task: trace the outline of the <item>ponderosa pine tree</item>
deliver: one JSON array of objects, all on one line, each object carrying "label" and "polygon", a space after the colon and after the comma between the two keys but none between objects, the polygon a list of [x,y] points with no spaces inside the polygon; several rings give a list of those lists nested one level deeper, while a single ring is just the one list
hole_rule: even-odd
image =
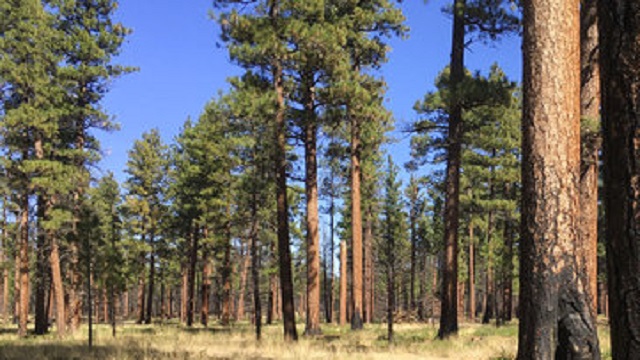
[{"label": "ponderosa pine tree", "polygon": [[400,189],[402,183],[396,180],[396,174],[400,171],[389,156],[387,161],[388,165],[384,188],[385,194],[382,215],[383,236],[385,247],[383,259],[386,270],[387,294],[386,314],[387,316],[387,339],[390,343],[394,341],[394,334],[393,330],[396,294],[396,275],[397,261],[396,254],[398,251],[396,245],[406,234],[406,220],[402,208],[402,197]]},{"label": "ponderosa pine tree", "polygon": [[242,14],[235,10],[226,11],[218,16],[223,31],[222,38],[227,43],[232,59],[249,73],[256,72],[264,75],[265,79],[272,84],[271,90],[261,95],[274,102],[271,122],[274,127],[274,167],[276,186],[279,272],[280,276],[284,335],[287,340],[297,340],[297,332],[295,326],[295,314],[293,296],[293,282],[291,270],[290,236],[289,231],[289,208],[287,198],[287,136],[285,86],[285,57],[289,50],[285,39],[290,38],[285,25],[289,22],[287,3],[279,0],[254,0],[242,5],[230,0],[217,0],[214,4],[223,9],[236,5],[244,7]]},{"label": "ponderosa pine tree", "polygon": [[577,2],[561,2],[545,0],[524,0],[524,55],[522,171],[523,184],[520,283],[521,290],[518,359],[600,359],[598,340],[587,295],[588,291],[575,261],[577,235],[574,229],[578,223],[580,152],[580,36],[579,8]]},{"label": "ponderosa pine tree", "polygon": [[[140,260],[144,259],[143,270],[139,273],[141,285],[145,283],[143,279],[146,275],[146,261],[149,265],[147,301],[144,305],[144,295],[139,300],[139,313],[138,322],[151,323],[151,310],[154,287],[156,262],[155,243],[161,235],[160,228],[163,215],[165,211],[165,193],[166,175],[168,171],[168,148],[162,141],[158,130],[154,129],[143,134],[141,139],[136,141],[129,153],[126,172],[128,177],[124,185],[127,191],[126,200],[126,205],[135,217],[135,224],[137,233],[147,249],[144,254],[140,253]],[[144,294],[144,289],[137,290]],[[150,255],[148,261],[146,254]],[[142,311],[143,307],[147,312]]]},{"label": "ponderosa pine tree", "polygon": [[640,339],[637,332],[640,327],[640,304],[637,300],[640,296],[640,259],[638,246],[640,242],[640,185],[638,178],[640,166],[639,95],[640,81],[640,44],[638,40],[640,33],[640,3],[629,0],[598,1],[598,18],[599,22],[602,96],[605,196],[607,266],[611,327],[612,358],[629,360],[640,358]]},{"label": "ponderosa pine tree", "polygon": [[[20,336],[26,336],[30,301],[29,234],[30,198],[35,190],[41,197],[44,189],[52,180],[51,176],[41,175],[55,169],[56,163],[44,157],[49,154],[58,131],[58,126],[55,99],[62,93],[56,82],[51,80],[60,59],[54,46],[58,34],[53,30],[54,18],[40,1],[25,1],[16,3],[3,3],[0,8],[3,20],[1,27],[0,56],[0,76],[3,80],[2,87],[2,116],[0,120],[1,137],[10,157],[5,159],[5,168],[19,208],[18,220],[19,234],[17,245],[18,252],[16,268],[19,272],[16,281],[20,286],[18,313]],[[44,284],[40,279],[36,279],[38,311],[38,332],[42,333],[47,329],[43,329]],[[44,247],[44,237],[40,236],[38,242],[40,249]],[[43,202],[40,202],[40,210],[37,215],[43,216]],[[40,259],[42,264],[44,253],[40,250]],[[44,276],[44,271],[37,274]]]},{"label": "ponderosa pine tree", "polygon": [[58,75],[61,85],[67,90],[65,95],[61,100],[61,108],[65,110],[61,115],[61,137],[66,145],[64,155],[65,161],[73,170],[71,177],[73,189],[69,207],[74,216],[72,223],[74,228],[69,238],[70,252],[70,280],[69,294],[71,325],[72,330],[79,326],[82,308],[82,272],[79,256],[82,239],[77,229],[83,205],[84,195],[89,186],[90,178],[88,168],[96,163],[100,156],[98,142],[91,130],[113,131],[117,128],[100,104],[112,80],[135,69],[114,64],[113,58],[120,53],[121,47],[130,30],[113,19],[118,3],[114,0],[52,0],[47,2],[56,18],[54,27],[59,33],[57,44],[64,59],[64,66],[59,69]]}]

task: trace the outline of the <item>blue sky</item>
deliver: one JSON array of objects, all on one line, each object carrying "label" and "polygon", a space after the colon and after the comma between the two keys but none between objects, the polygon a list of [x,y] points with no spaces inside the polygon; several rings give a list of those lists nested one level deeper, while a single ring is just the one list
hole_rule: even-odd
[{"label": "blue sky", "polygon": [[[119,180],[123,180],[128,151],[143,132],[155,127],[159,128],[164,140],[169,143],[178,132],[187,117],[197,118],[207,102],[220,90],[227,88],[226,79],[241,72],[239,68],[231,64],[225,48],[215,46],[218,41],[218,25],[210,18],[211,0],[121,0],[116,18],[133,31],[117,61],[121,64],[139,67],[140,71],[115,80],[103,103],[104,108],[121,124],[121,130],[110,134],[98,133],[105,155],[99,166],[101,170],[114,172]],[[449,60],[451,40],[451,19],[440,11],[448,0],[406,0],[400,5],[404,11],[410,31],[408,39],[391,41],[389,59],[381,71],[388,85],[386,106],[394,113],[398,129],[417,118],[412,109],[415,102],[423,97],[426,92],[433,89],[433,80]],[[521,69],[520,40],[511,36],[491,46],[472,45],[466,56],[466,66],[472,70],[487,71],[492,63],[497,62],[513,80],[520,80]],[[399,165],[409,160],[409,143],[404,134],[396,132],[395,137],[402,140],[387,148]]]}]

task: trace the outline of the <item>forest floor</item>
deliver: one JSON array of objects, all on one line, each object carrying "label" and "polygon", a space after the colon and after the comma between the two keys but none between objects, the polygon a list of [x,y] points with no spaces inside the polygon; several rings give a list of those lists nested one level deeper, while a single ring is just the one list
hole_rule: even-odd
[{"label": "forest floor", "polygon": [[[239,323],[229,327],[214,326],[206,329],[200,326],[191,329],[172,323],[166,324],[145,325],[125,324],[118,327],[116,338],[111,337],[111,328],[106,325],[96,325],[94,335],[94,347],[90,350],[86,345],[86,329],[62,340],[58,340],[54,333],[39,337],[31,336],[26,339],[17,339],[15,326],[0,327],[0,359],[118,359],[241,359],[254,360],[287,359],[457,359],[499,360],[515,358],[517,346],[517,323],[512,323],[498,328],[494,325],[462,324],[459,336],[443,341],[435,340],[438,325],[420,324],[395,324],[395,342],[391,346],[386,340],[386,324],[368,324],[363,331],[353,332],[347,327],[326,324],[322,325],[323,335],[311,338],[302,336],[297,344],[283,343],[281,325],[264,326],[263,341],[256,343],[252,326],[247,323]],[[600,342],[604,359],[610,359],[608,327],[604,321],[599,323]],[[299,335],[303,333],[304,324],[298,324]]]}]

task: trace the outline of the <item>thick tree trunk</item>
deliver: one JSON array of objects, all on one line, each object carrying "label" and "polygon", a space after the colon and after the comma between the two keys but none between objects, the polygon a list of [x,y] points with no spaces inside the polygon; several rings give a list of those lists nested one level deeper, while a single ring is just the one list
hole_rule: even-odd
[{"label": "thick tree trunk", "polygon": [[609,0],[598,2],[598,12],[600,25],[601,67],[603,96],[602,102],[604,145],[606,231],[608,290],[611,327],[612,355],[614,359],[640,359],[640,150],[640,41],[640,3],[636,1]]},{"label": "thick tree trunk", "polygon": [[66,320],[64,294],[64,288],[60,263],[60,256],[58,240],[51,232],[49,238],[51,247],[50,254],[50,260],[52,283],[52,289],[54,294],[56,307],[56,319],[57,333],[59,337],[63,337],[66,333]]},{"label": "thick tree trunk", "polygon": [[346,241],[342,240],[340,243],[340,278],[339,301],[339,323],[341,326],[347,324],[347,258],[347,248]]},{"label": "thick tree trunk", "polygon": [[363,328],[363,320],[362,316],[363,308],[363,246],[361,204],[361,167],[360,163],[361,159],[361,128],[360,119],[352,115],[350,120],[351,122],[351,197],[352,237],[352,291],[353,306],[351,320],[351,326],[352,330],[358,330]]},{"label": "thick tree trunk", "polygon": [[591,312],[595,322],[597,311],[597,253],[598,231],[598,165],[600,145],[601,141],[599,128],[600,104],[600,89],[598,36],[597,25],[597,0],[584,0],[581,9],[581,114],[583,126],[581,144],[580,209],[580,215],[577,230],[580,244],[579,248],[582,252],[580,259],[581,271],[586,277],[588,294],[591,304]]},{"label": "thick tree trunk", "polygon": [[18,310],[19,326],[18,335],[24,338],[27,334],[27,329],[29,309],[29,237],[29,195],[25,192],[21,197],[20,202],[21,212],[19,222],[19,280],[20,287],[19,298],[19,312]]},{"label": "thick tree trunk", "polygon": [[[273,84],[276,95],[275,136],[275,163],[277,202],[277,225],[278,247],[280,277],[284,334],[285,340],[296,341],[298,336],[295,323],[294,293],[291,266],[291,260],[289,234],[289,223],[287,193],[286,125],[283,74],[281,59],[274,59],[272,66]],[[270,0],[269,15],[273,26],[277,31],[278,27],[279,9],[277,0]]]},{"label": "thick tree trunk", "polygon": [[444,224],[445,263],[442,273],[442,305],[438,337],[443,339],[458,332],[457,305],[458,261],[458,235],[459,213],[459,188],[461,157],[461,146],[463,129],[462,118],[462,111],[459,87],[464,77],[464,42],[465,36],[464,17],[466,0],[454,0],[454,15],[451,60],[451,86],[454,90],[449,109],[449,126],[445,197]]},{"label": "thick tree trunk", "polygon": [[321,334],[320,325],[320,249],[318,201],[317,166],[317,116],[315,110],[315,98],[313,73],[307,69],[302,75],[304,104],[305,158],[305,186],[306,208],[306,221],[307,231],[306,235],[307,247],[307,292],[306,296],[307,306],[305,335],[315,336]]},{"label": "thick tree trunk", "polygon": [[524,4],[524,87],[522,166],[523,192],[520,281],[521,289],[518,359],[596,359],[600,357],[596,330],[592,320],[586,287],[576,265],[578,254],[576,250],[579,200],[580,140],[580,59],[579,1],[527,0]]}]

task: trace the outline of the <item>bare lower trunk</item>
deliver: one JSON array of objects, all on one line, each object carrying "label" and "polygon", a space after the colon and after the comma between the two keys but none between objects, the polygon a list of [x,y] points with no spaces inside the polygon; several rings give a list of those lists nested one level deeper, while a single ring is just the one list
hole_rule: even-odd
[{"label": "bare lower trunk", "polygon": [[[275,59],[272,65],[273,84],[276,95],[275,136],[275,163],[277,206],[277,227],[279,268],[280,276],[284,335],[285,340],[297,341],[297,331],[295,325],[294,294],[291,266],[291,261],[289,231],[289,220],[287,194],[287,153],[285,107],[283,72],[280,59]],[[279,27],[278,20],[279,16],[278,0],[270,3],[269,15],[272,25],[277,31]]]},{"label": "bare lower trunk", "polygon": [[367,210],[365,225],[363,237],[364,247],[364,261],[363,302],[363,319],[365,323],[369,323],[372,321],[373,305],[372,307],[373,283],[372,279],[373,277],[373,222],[371,218],[373,215],[369,206]]},{"label": "bare lower trunk", "polygon": [[64,296],[64,288],[60,263],[60,258],[58,242],[57,238],[54,236],[50,236],[51,251],[50,254],[50,260],[53,290],[55,298],[56,310],[56,323],[58,336],[63,337],[66,333],[66,320]]},{"label": "bare lower trunk", "polygon": [[524,36],[523,49],[524,57],[522,169],[523,188],[522,205],[520,287],[521,285],[518,359],[600,359],[596,329],[591,317],[587,289],[576,265],[580,253],[576,250],[579,200],[580,140],[580,58],[579,5],[577,1],[529,0],[524,2]]},{"label": "bare lower trunk", "polygon": [[580,244],[579,248],[582,252],[579,258],[581,271],[586,277],[588,294],[591,304],[591,313],[595,321],[597,313],[597,271],[598,211],[598,180],[599,176],[598,165],[601,140],[600,131],[600,92],[599,59],[596,0],[587,0],[582,2],[581,13],[581,113],[583,127],[581,131],[581,154],[580,197],[580,208],[579,225],[577,229]]},{"label": "bare lower trunk", "polygon": [[601,54],[603,132],[604,136],[604,163],[607,275],[613,359],[640,359],[640,167],[640,56],[640,3],[636,1],[608,0],[598,2],[598,11]]},{"label": "bare lower trunk", "polygon": [[139,276],[138,282],[137,309],[138,314],[137,315],[137,319],[136,324],[142,324],[144,320],[145,310],[145,278],[144,273]]},{"label": "bare lower trunk", "polygon": [[[442,339],[458,333],[457,304],[458,260],[459,187],[461,158],[461,143],[463,134],[462,121],[462,109],[460,100],[454,95],[449,110],[449,127],[444,216],[444,227],[445,261],[442,273],[442,304],[438,337]],[[454,0],[454,15],[451,60],[451,87],[456,90],[460,85],[464,77],[464,53],[465,37],[464,16],[466,0]]]},{"label": "bare lower trunk", "polygon": [[203,261],[202,279],[201,296],[201,303],[202,301],[201,310],[201,324],[206,327],[208,326],[209,312],[209,306],[210,300],[209,296],[211,291],[211,262],[206,255]]},{"label": "bare lower trunk", "polygon": [[29,197],[26,193],[22,195],[21,202],[21,211],[19,223],[20,234],[19,243],[19,282],[20,286],[19,299],[19,326],[18,335],[24,338],[27,334],[27,329],[29,309],[29,238]]},{"label": "bare lower trunk", "polygon": [[363,321],[362,317],[363,307],[363,245],[362,226],[361,203],[361,140],[360,121],[357,117],[352,115],[351,119],[351,195],[352,239],[352,286],[353,312],[351,318],[351,326],[352,330],[358,330],[363,328]]},{"label": "bare lower trunk", "polygon": [[251,265],[251,242],[248,240],[244,258],[243,265],[240,277],[240,285],[238,299],[237,320],[244,320],[245,316],[245,297],[248,272]]}]

